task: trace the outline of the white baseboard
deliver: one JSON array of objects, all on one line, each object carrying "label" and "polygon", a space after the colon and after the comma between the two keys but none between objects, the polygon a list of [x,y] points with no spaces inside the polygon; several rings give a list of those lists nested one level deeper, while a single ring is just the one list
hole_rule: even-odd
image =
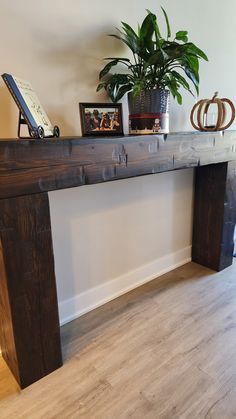
[{"label": "white baseboard", "polygon": [[60,324],[62,325],[73,320],[86,313],[120,296],[125,293],[170,271],[191,261],[191,245],[176,252],[157,259],[150,263],[127,273],[112,280],[90,289],[69,299],[59,302],[59,308]]}]

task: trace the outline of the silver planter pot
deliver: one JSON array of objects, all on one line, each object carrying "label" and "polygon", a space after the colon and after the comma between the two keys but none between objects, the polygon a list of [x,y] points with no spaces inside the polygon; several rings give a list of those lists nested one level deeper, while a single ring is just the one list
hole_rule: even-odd
[{"label": "silver planter pot", "polygon": [[165,89],[153,89],[151,90],[146,90],[142,91],[138,96],[134,96],[132,92],[128,93],[129,119],[129,133],[135,135],[139,135],[161,133],[169,133],[169,104],[170,92]]}]

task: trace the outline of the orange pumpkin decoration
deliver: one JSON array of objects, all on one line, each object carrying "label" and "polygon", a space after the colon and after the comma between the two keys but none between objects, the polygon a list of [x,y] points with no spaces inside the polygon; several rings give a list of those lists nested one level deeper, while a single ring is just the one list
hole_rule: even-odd
[{"label": "orange pumpkin decoration", "polygon": [[[226,98],[220,98],[222,99],[217,98],[219,92],[216,92],[211,100],[205,99],[201,100],[195,104],[191,112],[190,119],[193,126],[196,130],[203,131],[219,131],[227,129],[233,122],[235,117],[235,108],[233,102]],[[218,113],[217,118],[215,125],[209,127],[205,125],[205,120],[206,120],[209,109],[212,104],[216,104]],[[227,114],[227,104],[229,105],[231,112],[231,117],[229,122],[225,122]],[[195,112],[196,114],[196,118],[197,122],[195,124]]]}]

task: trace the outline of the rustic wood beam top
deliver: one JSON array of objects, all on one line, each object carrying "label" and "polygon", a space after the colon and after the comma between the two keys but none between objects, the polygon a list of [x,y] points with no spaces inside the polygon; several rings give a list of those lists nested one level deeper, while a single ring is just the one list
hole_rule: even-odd
[{"label": "rustic wood beam top", "polygon": [[227,131],[223,132],[181,132],[164,135],[131,136],[113,137],[64,137],[57,139],[34,140],[0,139],[0,198],[5,198],[85,185],[149,174],[236,160],[236,131]]},{"label": "rustic wood beam top", "polygon": [[107,138],[69,138],[38,140],[0,140],[0,272],[2,280],[0,284],[0,340],[3,356],[22,389],[62,366],[52,237],[51,230],[48,191],[127,178],[131,177],[192,167],[196,167],[193,232],[192,260],[214,270],[221,270],[231,265],[234,245],[233,238],[236,219],[236,131],[200,133],[196,132],[172,133],[168,135],[160,135]]}]

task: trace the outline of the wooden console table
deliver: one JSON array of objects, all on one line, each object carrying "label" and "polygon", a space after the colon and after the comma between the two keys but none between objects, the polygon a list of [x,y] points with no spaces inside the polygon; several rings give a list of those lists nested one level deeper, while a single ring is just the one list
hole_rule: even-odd
[{"label": "wooden console table", "polygon": [[196,177],[194,213],[192,258],[196,262],[216,270],[221,270],[232,264],[233,242],[233,235],[236,219],[236,131],[228,131],[224,133],[174,133],[166,136],[160,135],[134,137],[106,138],[67,138],[44,140],[0,140],[0,343],[3,356],[22,389],[63,365],[62,364],[58,312],[48,196],[48,191],[79,186],[192,167],[196,167]]}]

